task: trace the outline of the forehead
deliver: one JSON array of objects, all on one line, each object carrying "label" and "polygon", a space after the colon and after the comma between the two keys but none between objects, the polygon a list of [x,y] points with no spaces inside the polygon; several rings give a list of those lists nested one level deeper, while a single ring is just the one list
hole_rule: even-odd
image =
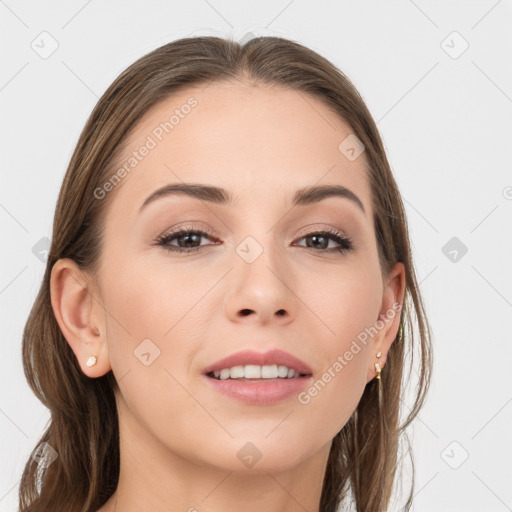
[{"label": "forehead", "polygon": [[365,167],[364,152],[356,159],[349,159],[340,148],[340,144],[353,133],[351,127],[320,100],[306,93],[262,84],[257,85],[230,81],[188,88],[167,98],[148,111],[133,130],[119,159],[116,168],[124,165],[129,171],[126,178],[117,186],[115,202],[119,208],[127,207],[123,214],[128,215],[135,211],[154,190],[171,183],[194,183],[209,184],[229,190],[239,203],[271,206],[277,202],[290,201],[297,188],[335,184],[347,187],[361,199],[368,214],[371,209],[370,194]]}]

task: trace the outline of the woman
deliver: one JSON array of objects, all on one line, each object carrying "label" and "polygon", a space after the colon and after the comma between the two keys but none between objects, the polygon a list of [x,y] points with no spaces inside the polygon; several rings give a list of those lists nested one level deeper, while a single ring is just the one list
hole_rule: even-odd
[{"label": "woman", "polygon": [[[352,502],[354,510],[372,512],[388,510],[393,492],[401,434],[422,408],[429,385],[432,361],[430,331],[414,270],[403,205],[375,124],[363,100],[347,77],[321,56],[295,42],[275,37],[254,38],[243,45],[216,37],[196,37],[171,42],[141,58],[119,76],[100,99],[83,130],[62,185],[54,219],[53,238],[43,282],[24,331],[23,350],[25,372],[30,386],[52,414],[50,425],[26,465],[20,488],[20,510],[33,511],[247,510],[332,512]],[[418,347],[420,360],[414,367],[420,378],[405,423],[399,420],[406,355]],[[405,506],[411,506],[412,489]]]}]

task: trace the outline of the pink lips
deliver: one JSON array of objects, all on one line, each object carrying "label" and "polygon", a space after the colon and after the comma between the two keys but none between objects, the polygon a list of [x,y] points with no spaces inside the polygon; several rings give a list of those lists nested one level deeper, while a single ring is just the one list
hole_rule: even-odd
[{"label": "pink lips", "polygon": [[[204,377],[212,388],[224,395],[250,405],[270,405],[298,395],[312,380],[312,370],[308,365],[293,355],[278,349],[274,349],[264,353],[248,350],[237,353],[220,360],[203,370]],[[303,376],[291,378],[259,379],[234,379],[218,380],[209,376],[211,372],[238,366],[252,365],[250,364],[263,366],[268,365],[281,365],[297,371]]]},{"label": "pink lips", "polygon": [[263,353],[251,350],[247,350],[236,353],[216,362],[204,369],[203,373],[207,374],[216,370],[220,371],[225,368],[230,368],[235,366],[256,365],[264,366],[265,365],[281,365],[295,370],[304,375],[311,375],[313,370],[304,362],[296,357],[284,351],[278,349],[274,349]]},{"label": "pink lips", "polygon": [[259,381],[255,380],[247,380],[243,381],[236,379],[217,380],[206,376],[202,376],[214,390],[232,399],[251,405],[268,406],[299,395],[308,386],[312,384],[313,376],[288,378],[283,378],[263,380]]}]

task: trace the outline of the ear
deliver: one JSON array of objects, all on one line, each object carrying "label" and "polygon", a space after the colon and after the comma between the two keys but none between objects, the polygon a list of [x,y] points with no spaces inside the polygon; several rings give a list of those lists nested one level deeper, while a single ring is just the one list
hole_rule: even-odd
[{"label": "ear", "polygon": [[[101,304],[99,303],[92,285],[92,281],[86,273],[80,269],[72,259],[66,258],[57,260],[52,269],[50,281],[51,303],[58,324],[65,338],[76,356],[78,363],[84,374],[92,378],[100,377],[108,372],[111,368],[108,356],[108,348],[105,342],[105,334],[104,315],[100,314]],[[97,361],[95,365],[89,367],[86,363],[92,355],[96,355]]]},{"label": "ear", "polygon": [[[395,339],[399,329],[405,293],[406,280],[405,275],[405,268],[402,262],[397,262],[391,270],[387,279],[384,284],[384,288],[381,308],[379,313],[379,317],[376,321],[377,335],[373,337],[372,346],[372,351],[370,356],[372,360],[369,380],[373,379],[376,375],[375,363],[379,363],[381,370],[385,365],[387,354],[392,344]],[[378,352],[382,353],[380,358],[375,357]]]}]

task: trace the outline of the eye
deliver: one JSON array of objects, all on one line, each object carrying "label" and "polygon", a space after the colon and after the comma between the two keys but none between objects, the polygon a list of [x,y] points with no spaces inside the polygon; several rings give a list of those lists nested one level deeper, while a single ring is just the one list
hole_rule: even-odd
[{"label": "eye", "polygon": [[[156,245],[163,247],[170,252],[188,253],[197,251],[201,246],[200,242],[202,238],[207,238],[211,239],[208,232],[190,227],[185,227],[163,235],[156,240]],[[171,244],[170,242],[175,239],[178,240],[178,245]]]},{"label": "eye", "polygon": [[[164,234],[155,241],[156,245],[164,247],[169,252],[188,253],[198,251],[202,246],[208,244],[201,244],[201,240],[204,238],[218,242],[209,232],[189,227],[184,227],[172,232]],[[333,252],[344,253],[354,249],[353,241],[348,237],[333,229],[327,229],[329,230],[315,231],[306,234],[299,240],[308,240],[305,247],[316,250],[316,252],[325,252],[329,253]],[[328,248],[330,241],[334,241],[339,246]],[[177,245],[170,243],[175,240],[178,242]]]},{"label": "eye", "polygon": [[[306,247],[311,248],[319,248],[319,252],[329,252],[327,253],[335,252],[344,253],[354,249],[353,241],[345,235],[333,229],[328,229],[326,230],[311,232],[303,236],[300,240],[306,239],[311,241],[306,243]],[[329,241],[333,241],[338,244],[338,247],[328,249]]]}]

